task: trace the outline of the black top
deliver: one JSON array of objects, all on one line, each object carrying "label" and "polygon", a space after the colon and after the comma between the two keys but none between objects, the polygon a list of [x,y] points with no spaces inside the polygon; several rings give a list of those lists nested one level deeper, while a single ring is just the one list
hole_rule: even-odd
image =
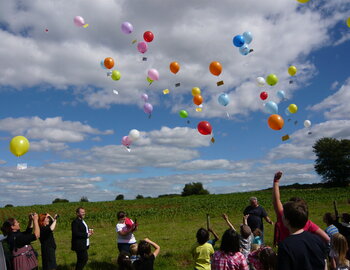
[{"label": "black top", "polygon": [[46,225],[48,226],[40,227],[40,241],[42,248],[52,248],[56,249],[56,244],[54,239],[53,232],[50,227],[50,225]]},{"label": "black top", "polygon": [[15,247],[16,248],[21,248],[26,245],[30,245],[31,242],[36,240],[36,236],[33,234],[32,233],[32,228],[30,228],[28,227],[25,232],[21,232],[19,231],[10,233],[6,239],[9,245],[10,250],[13,251]]},{"label": "black top", "polygon": [[247,219],[248,225],[251,229],[253,231],[257,228],[258,228],[262,231],[264,230],[262,218],[266,217],[267,215],[267,214],[264,208],[260,206],[254,207],[250,205],[251,206],[246,207],[244,211],[244,215],[245,215],[249,214],[248,221]]},{"label": "black top", "polygon": [[72,224],[71,222],[72,238],[72,242],[71,249],[76,251],[79,250],[83,250],[88,249],[87,243],[88,235],[86,228],[81,219],[77,218],[73,220]]},{"label": "black top", "polygon": [[155,257],[153,253],[149,258],[140,258],[140,259],[135,261],[133,264],[135,268],[135,270],[153,270],[153,268]]},{"label": "black top", "polygon": [[305,231],[300,234],[292,235],[289,236],[283,241],[279,244],[278,253],[278,269],[285,270],[324,270],[325,266],[326,252],[326,245],[319,236],[313,234]]}]

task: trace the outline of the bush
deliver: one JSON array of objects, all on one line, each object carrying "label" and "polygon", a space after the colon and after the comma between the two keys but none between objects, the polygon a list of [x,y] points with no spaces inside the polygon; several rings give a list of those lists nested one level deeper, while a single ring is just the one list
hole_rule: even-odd
[{"label": "bush", "polygon": [[10,207],[15,207],[11,204],[7,204],[6,203],[5,208]]},{"label": "bush", "polygon": [[122,194],[120,194],[116,196],[115,200],[124,200],[124,195]]},{"label": "bush", "polygon": [[86,196],[82,196],[80,200],[80,202],[89,202],[88,198]]},{"label": "bush", "polygon": [[144,196],[139,194],[139,195],[136,196],[136,199],[144,199]]},{"label": "bush", "polygon": [[186,184],[181,195],[183,196],[198,195],[205,195],[209,194],[209,191],[203,188],[203,186],[201,182],[194,182]]},{"label": "bush", "polygon": [[69,201],[70,200],[57,198],[55,199],[54,200],[52,203],[68,203]]}]

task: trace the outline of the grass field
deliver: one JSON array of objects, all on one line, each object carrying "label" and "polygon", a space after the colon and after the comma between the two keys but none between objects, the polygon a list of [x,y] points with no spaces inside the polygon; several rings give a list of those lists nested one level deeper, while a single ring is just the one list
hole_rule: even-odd
[{"label": "grass field", "polygon": [[[147,237],[159,244],[161,248],[161,252],[155,263],[155,269],[169,270],[178,269],[193,269],[190,252],[191,246],[196,242],[195,233],[201,227],[206,227],[206,213],[210,214],[212,227],[220,237],[227,227],[220,214],[227,213],[234,226],[238,227],[242,219],[242,212],[247,205],[249,197],[254,196],[258,197],[259,202],[266,210],[273,221],[275,220],[271,199],[271,190],[217,195],[208,195],[184,197],[115,201],[79,203],[62,203],[47,205],[36,205],[24,207],[0,208],[0,218],[1,224],[7,217],[14,217],[20,221],[22,230],[24,230],[27,223],[27,215],[31,212],[43,213],[48,212],[52,215],[56,213],[61,214],[54,234],[57,245],[56,255],[59,268],[65,270],[74,269],[74,264],[76,260],[75,253],[70,250],[71,233],[70,224],[75,217],[75,209],[79,206],[84,206],[87,214],[85,220],[89,226],[94,228],[94,235],[90,238],[89,261],[85,269],[117,269],[116,258],[118,254],[115,229],[117,212],[124,209],[132,219],[138,218],[139,228],[135,234],[137,241]],[[308,202],[310,219],[322,228],[326,228],[322,221],[322,217],[325,212],[333,212],[333,200],[337,200],[339,213],[349,212],[350,206],[347,202],[350,197],[350,187],[345,188],[331,188],[327,189],[321,188],[299,190],[287,189],[281,191],[281,198],[283,202],[294,196],[302,197]],[[272,245],[273,227],[265,222],[265,240],[268,245]],[[39,240],[33,246],[40,252]],[[221,242],[216,244],[217,249]]]}]

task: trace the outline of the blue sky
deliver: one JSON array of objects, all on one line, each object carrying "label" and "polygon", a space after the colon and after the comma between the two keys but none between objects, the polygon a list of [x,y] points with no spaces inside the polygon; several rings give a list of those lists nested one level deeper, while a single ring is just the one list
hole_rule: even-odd
[{"label": "blue sky", "polygon": [[[271,186],[271,178],[276,170],[284,171],[283,183],[312,183],[321,181],[313,168],[315,157],[311,148],[317,139],[330,136],[340,139],[350,139],[350,77],[349,73],[350,53],[350,29],[345,23],[350,14],[350,4],[346,0],[328,1],[311,0],[305,4],[292,0],[221,1],[217,4],[210,1],[145,1],[141,4],[134,1],[43,1],[35,0],[29,2],[6,0],[1,2],[0,15],[0,67],[0,206],[7,204],[21,205],[50,203],[56,197],[77,201],[84,195],[92,201],[112,200],[121,192],[129,200],[140,194],[147,196],[181,192],[186,183],[200,181],[212,193],[225,193],[266,188]],[[264,102],[259,97],[261,91],[268,91],[268,101],[275,101],[286,124],[281,131],[274,131],[267,126],[268,115],[264,110]],[[10,139],[18,134],[27,137],[31,144],[30,151],[18,159],[9,150]],[[248,30],[254,36],[250,46],[255,51],[243,57],[232,43],[232,38]],[[113,57],[116,69],[121,73],[120,81],[113,81],[100,66],[100,61],[107,57]],[[145,55],[138,52],[132,40],[143,41],[143,32],[151,30],[155,37]],[[202,112],[196,112],[191,93],[192,87],[200,87],[204,99]],[[137,129],[142,136],[130,146],[130,153],[121,143],[122,136],[127,136],[132,129]],[[198,134],[197,125],[201,121],[210,121],[216,143],[210,143],[211,136]],[[256,77],[265,77],[271,73],[277,74],[279,81],[275,86],[257,86]],[[154,108],[151,118],[143,112],[141,96],[145,92]],[[147,71],[152,68],[158,69],[161,78],[149,86],[146,80]],[[224,69],[218,77],[212,75],[208,68],[211,61],[219,61]],[[119,26],[129,20],[135,30],[129,35],[123,33]],[[227,93],[231,101],[225,108],[217,102],[220,93]],[[86,28],[75,26],[72,19],[81,15],[90,26]],[[298,113],[288,116],[283,112],[292,102],[298,106]],[[180,62],[181,69],[176,75],[170,72],[169,64],[174,61]],[[298,72],[292,79],[287,72],[289,65],[297,66]],[[286,93],[286,100],[282,101],[275,95],[280,89]],[[187,119],[180,118],[178,113],[182,108],[190,114]],[[17,170],[17,163],[27,163],[27,170]],[[302,123],[307,119],[312,122],[311,128],[305,128]],[[224,86],[215,85],[218,80],[224,80]],[[283,142],[281,137],[287,134],[291,137]],[[163,89],[170,89],[170,94],[163,95]]]}]

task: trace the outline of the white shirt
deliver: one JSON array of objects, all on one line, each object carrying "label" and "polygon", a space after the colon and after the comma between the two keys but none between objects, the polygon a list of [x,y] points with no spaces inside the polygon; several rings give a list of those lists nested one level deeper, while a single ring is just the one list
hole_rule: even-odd
[{"label": "white shirt", "polygon": [[116,231],[118,235],[117,238],[117,243],[127,243],[131,244],[136,243],[136,241],[135,237],[133,233],[130,233],[124,236],[119,234],[118,232],[122,231],[126,231],[128,230],[126,224],[118,223],[116,226]]},{"label": "white shirt", "polygon": [[[88,227],[84,220],[82,220],[82,223],[85,225],[87,234],[88,234],[89,230],[88,231]],[[89,246],[89,237],[88,235],[87,242],[87,246]]]}]

